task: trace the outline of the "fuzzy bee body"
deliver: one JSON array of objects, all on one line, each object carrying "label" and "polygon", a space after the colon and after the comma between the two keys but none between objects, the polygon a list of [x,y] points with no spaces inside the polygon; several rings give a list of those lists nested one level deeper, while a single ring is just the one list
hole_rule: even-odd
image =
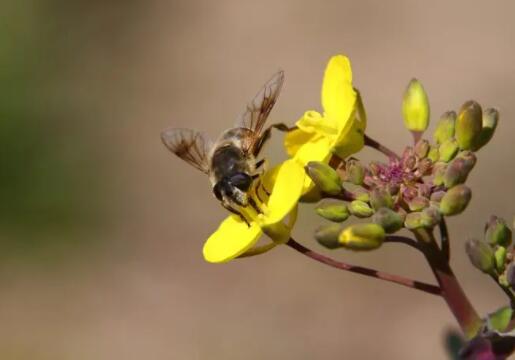
[{"label": "fuzzy bee body", "polygon": [[280,70],[268,81],[257,95],[248,105],[234,127],[223,132],[216,142],[212,143],[201,133],[193,130],[172,128],[162,132],[161,137],[163,142],[168,149],[182,159],[208,175],[215,196],[225,208],[239,215],[246,221],[241,214],[239,207],[256,206],[248,193],[251,188],[253,180],[259,176],[259,168],[264,161],[256,161],[265,142],[270,136],[272,126],[264,130],[264,125],[269,114],[277,99],[284,80],[284,73]]},{"label": "fuzzy bee body", "polygon": [[235,128],[225,131],[213,147],[213,151],[210,157],[210,178],[213,186],[224,177],[233,175],[235,173],[240,172],[244,172],[250,175],[255,171],[255,159],[253,155],[242,150],[243,146],[243,140],[248,134],[248,129],[242,128]]},{"label": "fuzzy bee body", "polygon": [[247,194],[252,182],[252,176],[255,171],[254,160],[252,156],[245,155],[241,149],[236,143],[228,142],[220,146],[215,149],[211,158],[211,165],[210,178],[214,194],[217,199],[228,204],[244,207],[248,205],[248,198]]}]

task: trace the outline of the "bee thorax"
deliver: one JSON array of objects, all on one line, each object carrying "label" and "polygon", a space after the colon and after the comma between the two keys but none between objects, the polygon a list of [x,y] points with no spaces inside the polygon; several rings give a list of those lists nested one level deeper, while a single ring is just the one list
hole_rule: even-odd
[{"label": "bee thorax", "polygon": [[242,150],[232,144],[227,144],[216,149],[213,154],[211,161],[211,172],[214,179],[217,182],[236,173],[249,173],[251,169],[251,165]]}]

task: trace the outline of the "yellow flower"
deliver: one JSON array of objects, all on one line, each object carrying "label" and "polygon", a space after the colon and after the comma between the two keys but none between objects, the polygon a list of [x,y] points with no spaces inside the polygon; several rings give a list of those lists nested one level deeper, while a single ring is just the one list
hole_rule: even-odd
[{"label": "yellow flower", "polygon": [[321,114],[312,110],[306,112],[296,124],[298,128],[288,133],[285,138],[285,146],[288,154],[298,160],[304,165],[311,161],[328,161],[333,153],[342,159],[362,149],[364,142],[364,133],[366,126],[366,118],[359,94],[352,86],[352,75],[351,66],[348,58],[342,55],[336,55],[331,58],[326,68],[322,88],[321,99],[324,112]]},{"label": "yellow flower", "polygon": [[[208,239],[204,245],[203,254],[206,261],[214,263],[220,263],[229,261],[251,250],[264,232],[273,240],[272,244],[261,248],[263,253],[278,244],[284,243],[289,239],[290,233],[296,219],[296,209],[298,200],[302,193],[305,176],[304,169],[297,161],[290,159],[263,175],[263,185],[270,193],[269,197],[263,190],[256,187],[252,190],[251,195],[262,211],[261,215],[250,206],[241,210],[250,226],[237,215],[232,215],[225,219],[214,233]],[[288,221],[284,223],[284,219],[289,216]]]},{"label": "yellow flower", "polygon": [[[297,123],[298,129],[289,132],[285,139],[285,145],[288,153],[292,158],[263,175],[262,182],[271,195],[260,194],[260,188],[255,187],[250,194],[262,211],[258,212],[250,206],[241,210],[249,225],[237,215],[232,215],[225,219],[204,245],[203,252],[206,261],[216,263],[226,262],[240,256],[253,255],[267,251],[279,244],[284,243],[289,239],[290,233],[296,219],[297,204],[301,195],[305,193],[312,184],[311,180],[305,175],[304,166],[310,161],[328,161],[333,153],[343,158],[361,149],[363,145],[366,120],[358,93],[352,86],[352,74],[349,61],[346,57],[340,55],[331,58],[325,72],[322,90],[322,105],[324,109],[323,115],[315,111],[308,111]],[[263,233],[267,234],[273,242],[262,247],[255,247]]]}]

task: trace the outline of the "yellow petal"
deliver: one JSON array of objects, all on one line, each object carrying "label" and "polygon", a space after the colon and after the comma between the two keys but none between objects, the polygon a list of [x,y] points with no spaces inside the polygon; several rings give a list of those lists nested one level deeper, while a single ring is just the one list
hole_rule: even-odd
[{"label": "yellow petal", "polygon": [[349,120],[341,131],[333,145],[333,153],[343,159],[361,150],[364,145],[364,136],[367,120],[365,110],[359,93],[356,89],[357,94],[356,109]]},{"label": "yellow petal", "polygon": [[322,103],[324,110],[324,116],[333,119],[337,120],[337,125],[341,128],[345,127],[345,123],[350,117],[354,109],[356,100],[356,93],[352,86],[352,72],[350,62],[348,58],[342,55],[338,55],[331,58],[326,68],[322,88]]},{"label": "yellow petal", "polygon": [[271,250],[276,247],[279,244],[273,241],[269,243],[264,245],[258,246],[256,246],[248,250],[243,254],[238,257],[238,258],[242,259],[240,258],[250,257],[263,254]]},{"label": "yellow petal", "polygon": [[291,157],[295,156],[300,147],[309,141],[314,135],[313,133],[309,133],[299,129],[295,129],[287,133],[284,139],[284,144],[287,154]]},{"label": "yellow petal", "polygon": [[262,225],[262,229],[264,233],[272,239],[274,244],[283,244],[287,242],[290,237],[291,231],[296,222],[298,213],[298,205],[295,205],[291,212],[288,214],[288,218],[286,222],[282,221],[270,224],[266,224],[266,220],[261,216]]},{"label": "yellow petal", "polygon": [[[306,166],[308,162],[313,161],[319,161],[324,162],[328,161],[332,154],[332,142],[329,138],[318,135],[319,136],[313,137],[311,141],[305,144],[299,149],[295,155],[294,159],[302,165],[302,167]],[[305,194],[311,190],[314,186],[313,181],[307,176],[305,176],[302,194]]]},{"label": "yellow petal", "polygon": [[345,129],[343,129],[338,139],[333,146],[333,153],[342,159],[344,159],[362,149],[364,145],[364,130],[360,123],[352,119],[347,125]]},{"label": "yellow petal", "polygon": [[304,166],[311,161],[324,161],[328,159],[331,154],[331,148],[332,146],[331,141],[329,138],[321,136],[315,136],[307,143],[300,147],[295,155],[294,159]]},{"label": "yellow petal", "polygon": [[263,225],[268,225],[277,223],[281,221],[290,213],[297,203],[301,195],[306,175],[303,166],[293,159],[290,159],[281,164],[277,174],[275,183],[270,196],[267,206],[267,214],[263,220]]},{"label": "yellow petal", "polygon": [[221,263],[229,261],[244,253],[256,244],[262,234],[262,230],[258,224],[254,222],[249,226],[237,216],[230,216],[223,221],[219,227],[208,239],[204,245],[203,250],[204,259],[209,262],[214,263]]},{"label": "yellow petal", "polygon": [[333,136],[337,134],[337,123],[330,118],[324,117],[319,113],[311,110],[306,112],[296,123],[297,127],[301,130],[307,133],[317,133],[326,136]]},{"label": "yellow petal", "polygon": [[278,222],[271,224],[264,224],[262,227],[263,232],[272,239],[275,244],[283,244],[287,242],[290,237],[291,228],[282,222]]}]

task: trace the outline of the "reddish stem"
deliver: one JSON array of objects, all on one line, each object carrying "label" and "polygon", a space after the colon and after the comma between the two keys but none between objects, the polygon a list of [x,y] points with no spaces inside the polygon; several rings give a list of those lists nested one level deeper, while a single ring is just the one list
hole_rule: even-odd
[{"label": "reddish stem", "polygon": [[[441,294],[460,326],[466,337],[470,339],[474,337],[480,329],[482,325],[481,319],[464,292],[453,272],[449,264],[450,252],[450,247],[448,234],[446,225],[443,220],[440,225],[440,232],[442,240],[442,249],[440,250],[437,245],[432,232],[424,230],[414,232],[425,256],[439,284],[442,293]],[[365,144],[375,149],[389,157],[399,159],[398,155],[383,145],[367,136],[365,136]],[[515,328],[515,319],[511,325],[511,328]],[[415,136],[415,143],[419,140]]]},{"label": "reddish stem", "polygon": [[469,339],[473,338],[478,332],[482,325],[481,319],[464,292],[453,272],[444,254],[439,250],[432,233],[426,230],[417,230],[415,235],[423,247],[423,252],[438,282],[442,292],[442,296],[459,324],[466,337]]},{"label": "reddish stem", "polygon": [[366,135],[364,137],[365,145],[366,145],[375,149],[387,156],[389,158],[397,160],[400,160],[400,156],[393,151]]},{"label": "reddish stem", "polygon": [[296,242],[294,239],[290,238],[286,244],[300,253],[317,261],[338,269],[352,272],[367,276],[376,278],[426,292],[435,295],[441,295],[441,291],[439,287],[429,284],[400,276],[387,273],[372,269],[340,262],[313,251]]}]

